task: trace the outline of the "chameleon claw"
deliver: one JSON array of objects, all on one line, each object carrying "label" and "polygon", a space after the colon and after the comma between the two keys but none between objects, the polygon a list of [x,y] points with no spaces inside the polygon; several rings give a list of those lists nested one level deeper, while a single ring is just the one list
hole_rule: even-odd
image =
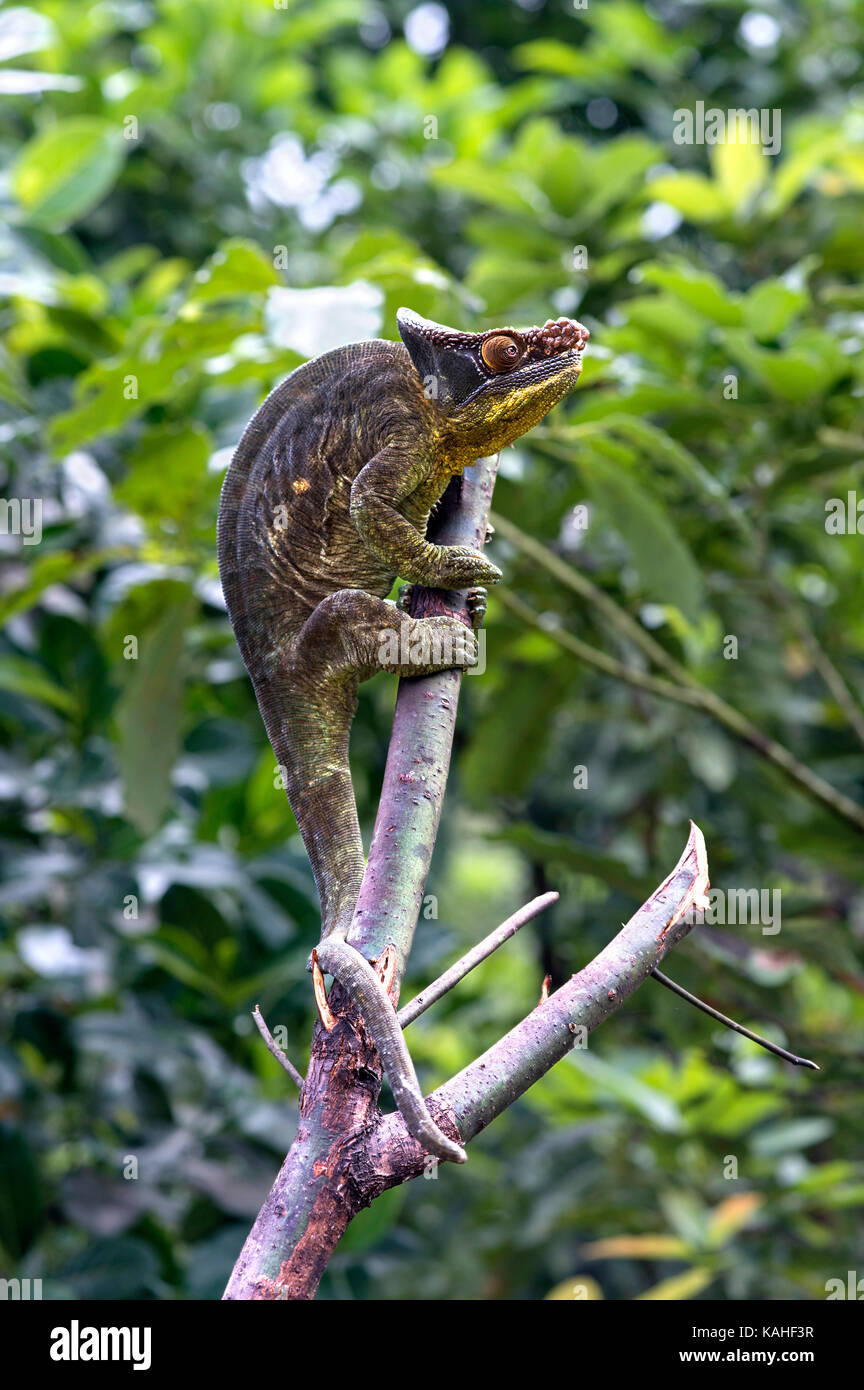
[{"label": "chameleon claw", "polygon": [[495,528],[492,524],[487,522],[485,533],[485,538],[484,543],[487,545],[495,534]]},{"label": "chameleon claw", "polygon": [[384,990],[395,1006],[393,989],[398,961],[396,947],[389,942],[385,950],[373,965]]},{"label": "chameleon claw", "polygon": [[415,585],[409,583],[405,583],[399,586],[396,602],[397,608],[401,611],[410,614],[412,596]]},{"label": "chameleon claw", "polygon": [[552,978],[550,974],[546,974],[542,983],[540,998],[538,1002],[538,1007],[543,1004],[548,1000]]},{"label": "chameleon claw", "polygon": [[487,609],[487,589],[482,587],[475,587],[468,591],[466,597],[466,607],[471,620],[472,628],[475,632],[482,627]]},{"label": "chameleon claw", "polygon": [[313,950],[311,958],[312,963],[313,987],[315,1001],[321,1023],[328,1032],[332,1031],[338,1021],[330,1008],[324,984],[324,977],[318,962],[317,951]]}]

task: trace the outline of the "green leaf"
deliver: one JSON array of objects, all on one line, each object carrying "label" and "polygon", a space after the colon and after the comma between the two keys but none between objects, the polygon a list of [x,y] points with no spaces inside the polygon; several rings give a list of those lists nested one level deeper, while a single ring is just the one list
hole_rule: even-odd
[{"label": "green leaf", "polygon": [[116,125],[98,117],[76,117],[59,122],[30,141],[12,170],[12,189],[29,220],[39,227],[57,231],[64,229],[87,213],[101,201],[115,182],[123,163],[124,141]]},{"label": "green leaf", "polygon": [[592,1052],[577,1049],[569,1054],[573,1064],[578,1070],[588,1074],[598,1089],[613,1095],[663,1133],[681,1133],[685,1127],[677,1104],[666,1094],[636,1077],[630,1071],[606,1061]]},{"label": "green leaf", "polygon": [[704,588],[700,571],[689,549],[665,509],[636,483],[632,476],[593,454],[583,472],[590,492],[605,520],[625,541],[648,598],[677,607],[690,622],[697,622],[704,603]]},{"label": "green leaf", "polygon": [[546,72],[576,78],[591,78],[595,71],[595,66],[588,54],[582,51],[573,44],[554,39],[539,39],[522,44],[514,50],[512,55],[517,65],[523,69]]},{"label": "green leaf", "polygon": [[26,660],[8,657],[0,659],[0,689],[12,692],[51,706],[67,714],[75,710],[75,701],[68,691],[57,685],[34,664]]},{"label": "green leaf", "polygon": [[118,702],[116,720],[119,736],[117,759],[124,787],[126,815],[143,834],[154,833],[171,798],[171,773],[179,750],[183,716],[184,674],[182,664],[185,635],[196,606],[194,596],[188,595],[167,609],[158,622],[139,635],[138,661],[126,663],[132,668],[126,689]]},{"label": "green leaf", "polygon": [[128,552],[118,550],[92,550],[83,558],[67,551],[51,553],[40,557],[32,566],[26,583],[5,593],[0,600],[0,626],[6,625],[9,619],[33,606],[50,586],[85,574],[100,567],[110,560]]},{"label": "green leaf", "polygon": [[825,1116],[814,1116],[777,1124],[764,1128],[752,1136],[750,1142],[754,1154],[760,1157],[773,1157],[779,1154],[801,1151],[825,1140],[834,1132],[834,1120]]},{"label": "green leaf", "polygon": [[137,513],[153,528],[165,521],[188,524],[200,511],[203,503],[209,496],[214,502],[219,489],[219,477],[207,473],[207,462],[211,452],[211,441],[207,432],[200,424],[182,427],[161,427],[146,431],[129,458],[130,467],[127,476],[115,489],[116,500]]},{"label": "green leaf", "polygon": [[662,175],[648,184],[648,191],[652,198],[667,203],[681,212],[683,216],[696,223],[709,223],[728,217],[734,208],[724,188],[704,176],[691,173],[677,173],[668,175]]},{"label": "green leaf", "polygon": [[663,1210],[672,1228],[682,1240],[686,1241],[691,1250],[701,1249],[708,1230],[709,1214],[704,1202],[685,1186],[663,1192],[660,1199]]},{"label": "green leaf", "polygon": [[584,212],[587,219],[598,218],[618,203],[634,199],[634,191],[641,187],[645,173],[659,158],[658,147],[641,134],[627,134],[601,145],[593,153],[590,165],[590,173],[593,186],[587,193],[584,202]]},{"label": "green leaf", "polygon": [[768,178],[770,156],[765,155],[758,144],[735,140],[730,129],[725,141],[713,146],[711,152],[712,167],[721,190],[731,205],[739,212],[743,212]]},{"label": "green leaf", "polygon": [[0,1125],[0,1244],[10,1259],[16,1261],[29,1249],[41,1226],[43,1217],[43,1199],[41,1182],[35,1158],[23,1133],[19,1130],[6,1125]]},{"label": "green leaf", "polygon": [[643,282],[657,285],[673,294],[705,317],[725,326],[739,326],[742,321],[742,311],[738,296],[724,286],[718,277],[681,261],[664,264],[647,264],[639,268]]},{"label": "green leaf", "polygon": [[636,1297],[643,1301],[678,1301],[693,1298],[711,1283],[715,1276],[713,1272],[694,1267],[683,1273],[662,1281]]},{"label": "green leaf", "polygon": [[630,325],[639,329],[644,336],[642,351],[649,358],[655,342],[670,342],[675,351],[695,349],[703,342],[708,331],[708,326],[703,317],[677,296],[666,294],[648,294],[630,300],[622,307]]},{"label": "green leaf", "polygon": [[683,49],[674,31],[670,33],[663,22],[649,13],[647,7],[632,0],[607,0],[603,5],[586,9],[585,19],[604,42],[603,54],[611,54],[631,66],[649,72],[666,72],[676,65],[676,53]]},{"label": "green leaf", "polygon": [[768,279],[754,286],[744,301],[744,326],[761,342],[768,342],[780,336],[790,323],[809,303],[806,291],[789,288],[779,279]]},{"label": "green leaf", "polygon": [[202,303],[266,292],[269,287],[281,283],[272,262],[254,242],[241,239],[232,239],[222,243],[216,252],[194,276],[188,302]]},{"label": "green leaf", "polygon": [[724,341],[729,351],[763,383],[772,394],[794,402],[810,399],[822,393],[847,369],[848,364],[832,336],[815,329],[800,333],[781,351],[760,347],[744,329],[730,329],[725,332]]},{"label": "green leaf", "polygon": [[487,205],[520,212],[535,213],[546,206],[546,198],[526,174],[515,174],[505,179],[499,172],[479,162],[463,160],[456,164],[438,166],[431,169],[429,175],[433,182],[443,188],[458,192]]},{"label": "green leaf", "polygon": [[53,418],[49,432],[50,443],[58,453],[65,453],[95,437],[115,431],[128,420],[176,391],[178,374],[191,372],[196,364],[194,354],[187,349],[162,347],[157,359],[150,362],[133,349],[124,359],[96,363],[77,379],[75,389],[76,404],[69,410]]}]

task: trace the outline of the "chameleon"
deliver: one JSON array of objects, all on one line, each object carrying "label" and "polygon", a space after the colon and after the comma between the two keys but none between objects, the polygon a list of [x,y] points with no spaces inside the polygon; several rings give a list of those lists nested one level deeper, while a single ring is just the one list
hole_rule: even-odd
[{"label": "chameleon", "polygon": [[[470,591],[475,614],[483,608],[484,585],[499,581],[502,571],[471,547],[435,545],[426,536],[428,520],[449,482],[479,457],[495,454],[536,425],[578,382],[588,330],[564,316],[539,327],[459,331],[402,308],[396,314],[401,342],[379,339],[338,347],[296,368],[264,401],[242,435],[222,486],[217,528],[218,563],[226,607],[311,865],[320,899],[322,931],[316,953],[318,968],[339,980],[360,1009],[409,1132],[437,1158],[465,1162],[464,1149],[441,1132],[427,1109],[391,1000],[374,968],[347,939],[366,864],[348,758],[349,738],[361,682],[382,670],[409,677],[477,664],[476,634],[455,615],[415,618],[387,597],[398,576],[409,585]],[[395,631],[408,640],[387,644],[381,636]]]}]

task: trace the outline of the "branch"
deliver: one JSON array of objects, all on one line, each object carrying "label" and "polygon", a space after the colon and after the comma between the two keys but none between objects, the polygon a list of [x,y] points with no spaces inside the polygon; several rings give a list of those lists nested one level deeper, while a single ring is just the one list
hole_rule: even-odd
[{"label": "branch", "polygon": [[559,893],[552,891],[536,897],[513,914],[457,961],[453,965],[398,1012],[398,1018],[403,1030],[478,965],[509,939],[525,924],[558,899]]},{"label": "branch", "polygon": [[698,998],[655,968],[651,973],[652,977],[673,993],[725,1026],[742,1035],[791,1064],[820,1071],[818,1064],[792,1053],[746,1028]]},{"label": "branch", "polygon": [[290,1061],[285,1053],[275,1041],[260,1011],[260,1007],[256,1004],[252,1012],[252,1017],[261,1036],[271,1054],[279,1063],[295,1083],[302,1091],[303,1077]]},{"label": "branch", "polygon": [[864,746],[864,714],[858,701],[845,679],[823,647],[808,621],[806,614],[779,581],[770,581],[770,592],[775,601],[785,612],[817,671],[843,713],[862,746]]},{"label": "branch", "polygon": [[[429,1107],[438,1120],[451,1115],[465,1144],[473,1138],[604,1021],[614,1014],[696,922],[698,911],[707,905],[705,896],[709,883],[706,851],[702,832],[692,822],[689,839],[677,866],[610,943],[591,962],[482,1055],[428,1098]],[[386,1116],[369,1139],[369,1168],[378,1181],[388,1171],[387,1187],[425,1171],[424,1154],[407,1133],[399,1113]]]},{"label": "branch", "polygon": [[[224,1296],[229,1299],[311,1299],[332,1252],[354,1215],[387,1189],[429,1169],[429,1156],[408,1134],[399,1112],[383,1117],[377,1109],[376,1058],[363,1026],[337,982],[330,996],[338,995],[333,1031],[317,1028],[301,1104],[301,1126],[294,1144],[247,1240]],[[437,1122],[465,1141],[475,1136],[590,1032],[615,1012],[695,923],[694,909],[704,908],[709,881],[703,836],[695,825],[678,865],[612,942],[591,963],[536,1008],[504,1038],[428,1099]],[[515,916],[537,907],[536,901]]]},{"label": "branch", "polygon": [[[439,824],[449,767],[462,674],[458,669],[400,680],[381,796],[367,866],[348,939],[366,957],[377,958],[391,941],[398,954],[397,981],[401,981],[412,943]],[[476,550],[483,550],[497,466],[497,459],[480,459],[447,489],[430,534],[438,545],[467,545]],[[419,617],[455,612],[470,626],[465,594],[416,588],[410,613]]]},{"label": "branch", "polygon": [[[244,1245],[223,1297],[227,1299],[311,1299],[335,1247],[361,1204],[362,1141],[379,1119],[380,1061],[358,1011],[337,981],[327,1000],[336,1022],[330,1030],[316,1023],[307,1074],[300,1101],[300,1125],[294,1143]],[[439,823],[452,746],[462,672],[451,670],[430,676],[400,680],[380,804],[367,865],[349,938],[365,957],[378,959],[391,943],[397,952],[394,997],[411,947]],[[482,550],[498,459],[481,459],[448,487],[429,534],[439,544],[465,545]],[[413,593],[412,616],[455,612],[470,626],[464,594],[418,589]]]},{"label": "branch", "polygon": [[696,694],[687,688],[628,665],[580,639],[563,627],[544,621],[544,617],[507,588],[503,589],[498,596],[503,605],[525,624],[536,628],[562,648],[596,669],[641,691],[697,709],[702,707]]}]

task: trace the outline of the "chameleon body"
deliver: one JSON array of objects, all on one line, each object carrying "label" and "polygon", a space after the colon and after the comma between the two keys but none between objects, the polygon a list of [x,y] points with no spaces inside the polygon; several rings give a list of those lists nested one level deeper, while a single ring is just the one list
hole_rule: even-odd
[{"label": "chameleon body", "polygon": [[[321,902],[322,938],[316,952],[321,969],[339,979],[359,1005],[410,1133],[438,1157],[464,1161],[464,1151],[436,1127],[425,1105],[393,1006],[368,962],[346,941],[366,865],[347,757],[359,682],[381,670],[412,677],[476,662],[476,637],[457,617],[410,618],[386,598],[396,578],[433,588],[464,589],[500,579],[500,570],[471,548],[434,545],[425,536],[429,514],[452,478],[481,456],[493,454],[531,428],[577,383],[587,331],[572,319],[551,320],[542,328],[463,333],[400,310],[396,317],[403,343],[375,340],[337,348],[297,369],[266,398],[241,438],[223,486],[218,523],[219,568],[227,609],[315,876]],[[402,634],[397,643],[381,641],[385,634]]]}]

